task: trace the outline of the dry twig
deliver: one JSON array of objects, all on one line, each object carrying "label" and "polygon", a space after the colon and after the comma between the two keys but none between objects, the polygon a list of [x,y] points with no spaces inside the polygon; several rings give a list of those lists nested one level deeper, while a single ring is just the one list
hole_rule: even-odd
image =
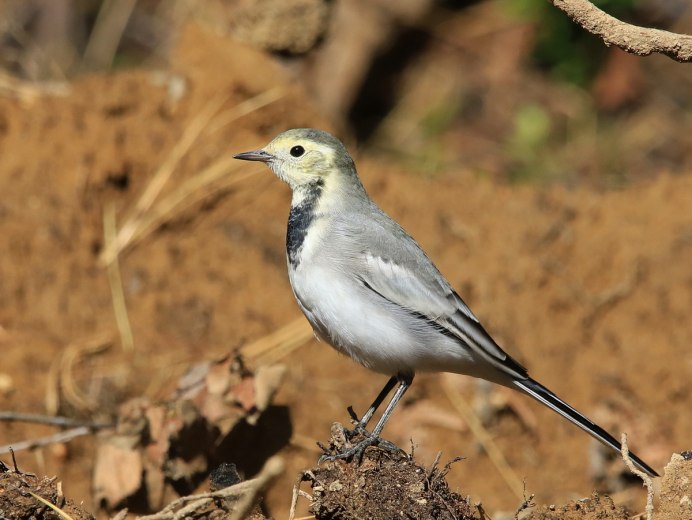
[{"label": "dry twig", "polygon": [[67,442],[77,437],[87,435],[101,429],[113,427],[115,425],[108,423],[94,423],[66,417],[24,413],[8,411],[0,412],[0,421],[9,422],[15,421],[28,422],[63,427],[71,427],[70,429],[46,436],[35,439],[31,439],[2,446],[0,446],[0,454],[12,453],[18,451],[37,448],[51,444]]},{"label": "dry twig", "polygon": [[33,449],[56,443],[65,443],[77,437],[91,434],[94,430],[87,426],[80,426],[51,435],[10,444],[4,446],[0,446],[0,454],[10,453],[12,451],[20,451],[29,449]]},{"label": "dry twig", "polygon": [[104,423],[93,423],[78,419],[60,416],[55,416],[36,414],[7,411],[0,411],[0,422],[25,422],[63,427],[74,427],[85,426],[94,429],[99,429],[113,426],[112,424]]},{"label": "dry twig", "polygon": [[576,23],[589,32],[601,38],[607,46],[615,45],[627,52],[641,56],[645,56],[655,53],[661,53],[679,62],[692,62],[692,36],[674,33],[657,29],[640,27],[623,22],[601,10],[587,0],[548,0],[556,7],[564,12]]},{"label": "dry twig", "polygon": [[296,511],[298,500],[301,496],[305,498],[311,503],[315,500],[311,495],[304,491],[300,489],[301,484],[306,480],[307,473],[310,472],[309,469],[307,472],[303,472],[299,473],[297,481],[294,484],[292,497],[291,504],[289,512],[289,520],[301,520],[295,518]]},{"label": "dry twig", "polygon": [[525,496],[523,501],[520,505],[516,511],[514,516],[515,520],[519,520],[519,515],[526,510],[535,507],[536,504],[532,501],[536,494],[532,494],[528,497]]},{"label": "dry twig", "polygon": [[120,510],[117,514],[110,519],[111,520],[127,520],[128,510],[127,508],[124,509]]},{"label": "dry twig", "polygon": [[631,459],[627,442],[627,434],[623,433],[621,437],[621,455],[625,463],[630,471],[642,479],[643,483],[647,490],[647,497],[646,514],[647,520],[652,520],[654,511],[653,503],[654,495],[653,479],[635,466]]},{"label": "dry twig", "polygon": [[246,517],[261,492],[266,489],[267,485],[277,477],[283,471],[284,463],[279,457],[272,457],[267,461],[257,477],[216,491],[185,496],[173,501],[163,509],[155,514],[138,517],[138,520],[180,520],[193,517],[193,513],[203,510],[212,504],[215,500],[224,499],[233,499],[237,501],[232,513],[231,520],[238,520]]}]

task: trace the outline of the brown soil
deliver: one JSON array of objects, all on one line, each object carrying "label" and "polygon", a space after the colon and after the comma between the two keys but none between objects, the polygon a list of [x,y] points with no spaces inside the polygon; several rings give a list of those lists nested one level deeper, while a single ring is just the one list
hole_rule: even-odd
[{"label": "brown soil", "polygon": [[559,507],[553,506],[544,506],[539,510],[533,512],[526,518],[532,520],[579,520],[604,518],[616,520],[628,520],[630,516],[625,508],[615,506],[612,500],[608,497],[601,497],[596,493],[590,498],[572,502],[564,506]]},{"label": "brown soil", "polygon": [[692,518],[692,452],[687,451],[682,454],[674,454],[670,461],[666,466],[661,485],[661,490],[659,500],[657,504],[655,520],[683,520]]},{"label": "brown soil", "polygon": [[[113,204],[120,225],[193,120],[219,94],[225,95],[224,110],[280,84],[285,90],[280,100],[213,130],[207,130],[177,164],[163,198],[221,156],[258,147],[283,129],[300,126],[329,126],[267,56],[192,27],[185,32],[168,72],[130,71],[81,78],[63,96],[19,90],[0,99],[0,335],[2,348],[0,408],[28,412],[53,412],[84,417],[113,417],[117,404],[132,396],[166,397],[180,375],[194,362],[218,357],[299,317],[287,280],[283,247],[289,190],[266,171],[168,214],[164,224],[120,255],[120,268],[135,347],[134,356],[121,350],[108,277],[98,258],[104,246],[103,213]],[[692,408],[689,311],[692,307],[692,176],[664,176],[617,191],[597,192],[587,189],[511,187],[461,172],[426,180],[362,156],[358,167],[370,194],[417,238],[502,345],[529,367],[533,376],[613,432],[628,431],[631,449],[660,470],[673,452],[691,448]],[[385,381],[312,341],[283,360],[289,368],[275,405],[291,418],[292,442],[281,450],[288,469],[269,491],[264,504],[275,517],[285,518],[296,473],[313,465],[320,453],[313,441],[327,438],[332,420],[347,420],[347,404],[362,412]],[[538,504],[565,503],[569,498],[589,496],[596,484],[591,473],[595,450],[588,437],[549,411],[498,390],[486,428]],[[446,459],[464,455],[447,476],[452,490],[482,501],[487,512],[514,511],[522,501],[511,492],[473,436],[461,426],[444,390],[449,382],[470,400],[474,394],[469,380],[459,376],[421,375],[384,432],[385,437],[401,446],[416,445],[417,460],[428,469],[440,450]],[[60,476],[65,494],[95,512],[90,485],[95,443],[88,436],[67,444],[18,454],[20,470]],[[619,462],[599,473],[599,484],[635,512],[644,509],[642,486],[617,478],[623,469]],[[22,423],[0,423],[0,445],[51,434],[55,429]],[[243,453],[268,455],[262,447],[276,431],[246,434]],[[263,460],[253,460],[240,468],[248,476],[259,469]],[[252,168],[240,163],[229,177]]]},{"label": "brown soil", "polygon": [[95,518],[91,514],[78,506],[71,500],[65,498],[56,478],[39,477],[35,475],[11,471],[6,467],[0,464],[0,518],[9,519],[39,518],[49,520],[58,520],[64,517],[44,502],[38,501],[37,496],[52,504],[56,505],[61,511],[76,520],[87,520]]},{"label": "brown soil", "polygon": [[317,518],[366,518],[374,520],[402,517],[415,518],[473,520],[474,516],[469,499],[450,490],[445,478],[451,464],[439,469],[436,464],[427,469],[420,466],[409,456],[402,451],[394,452],[377,449],[368,449],[362,458],[349,463],[342,461],[325,464],[305,473],[301,479],[310,483],[312,498],[309,510]]}]

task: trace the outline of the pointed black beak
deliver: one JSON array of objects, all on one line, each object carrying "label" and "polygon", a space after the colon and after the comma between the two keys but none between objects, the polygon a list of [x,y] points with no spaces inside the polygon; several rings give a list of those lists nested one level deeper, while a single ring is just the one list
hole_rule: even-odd
[{"label": "pointed black beak", "polygon": [[263,150],[254,150],[256,151],[242,152],[244,153],[235,154],[233,157],[237,159],[250,161],[268,162],[275,157]]}]

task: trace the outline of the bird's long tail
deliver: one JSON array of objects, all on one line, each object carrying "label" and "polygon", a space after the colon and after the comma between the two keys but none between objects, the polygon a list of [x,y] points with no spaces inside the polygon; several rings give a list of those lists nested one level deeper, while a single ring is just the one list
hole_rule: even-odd
[{"label": "bird's long tail", "polygon": [[[619,452],[621,451],[621,444],[609,433],[555,395],[555,394],[545,387],[531,378],[520,380],[515,380],[513,384],[521,390],[567,419],[584,430],[598,440],[604,444]],[[659,476],[654,470],[634,454],[630,452],[630,458],[637,467],[652,477]]]}]

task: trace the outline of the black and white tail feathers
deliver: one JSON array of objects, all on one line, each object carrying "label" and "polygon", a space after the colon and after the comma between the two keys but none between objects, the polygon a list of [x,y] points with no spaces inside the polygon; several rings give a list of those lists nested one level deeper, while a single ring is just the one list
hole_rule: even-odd
[{"label": "black and white tail feathers", "polygon": [[[613,436],[572,407],[558,397],[548,389],[531,378],[519,380],[514,380],[514,385],[524,392],[550,408],[584,430],[599,441],[615,450],[619,453],[621,449],[621,444]],[[634,454],[630,452],[630,458],[638,468],[653,477],[659,476],[654,470]]]}]

